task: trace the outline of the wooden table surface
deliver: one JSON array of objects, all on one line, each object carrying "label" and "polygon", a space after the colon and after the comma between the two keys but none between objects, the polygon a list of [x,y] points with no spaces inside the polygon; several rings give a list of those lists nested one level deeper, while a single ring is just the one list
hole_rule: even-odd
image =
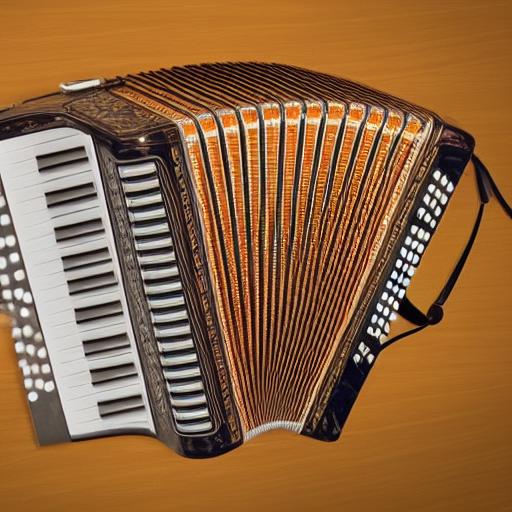
[{"label": "wooden table surface", "polygon": [[[156,441],[140,437],[121,437],[41,448],[35,445],[6,317],[0,320],[0,511],[134,511],[209,510],[244,511],[377,510],[381,511],[512,510],[512,431],[511,398],[512,393],[511,284],[512,226],[494,202],[489,206],[478,241],[447,307],[444,322],[392,347],[380,357],[355,406],[339,443],[325,444],[285,432],[266,433],[228,455],[208,460],[186,460]],[[478,153],[490,167],[505,196],[512,200],[511,80],[512,10],[508,1],[312,1],[210,2],[206,0],[123,1],[89,0],[83,2],[0,0],[0,104],[6,104],[54,90],[61,81],[93,76],[107,76],[177,64],[230,60],[279,61],[341,75],[373,86],[431,108],[476,136]],[[413,284],[410,296],[426,307],[443,283],[470,230],[477,206],[470,168]]]}]

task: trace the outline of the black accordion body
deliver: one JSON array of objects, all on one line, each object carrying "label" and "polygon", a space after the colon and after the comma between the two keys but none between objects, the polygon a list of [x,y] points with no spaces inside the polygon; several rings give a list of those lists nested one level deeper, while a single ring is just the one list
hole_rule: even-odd
[{"label": "black accordion body", "polygon": [[[94,80],[65,84],[61,92],[32,100],[0,113],[0,278],[2,307],[12,316],[14,344],[38,440],[46,444],[118,434],[141,434],[154,436],[184,456],[205,457],[226,452],[261,432],[281,427],[322,440],[336,440],[360,389],[381,350],[389,344],[390,324],[400,313],[421,328],[440,321],[443,305],[467,256],[479,223],[449,283],[426,315],[408,301],[406,291],[474,148],[473,138],[428,111],[398,99],[342,79],[289,66],[238,62],[174,68],[106,80]],[[475,158],[482,207],[496,188],[484,166]]]}]

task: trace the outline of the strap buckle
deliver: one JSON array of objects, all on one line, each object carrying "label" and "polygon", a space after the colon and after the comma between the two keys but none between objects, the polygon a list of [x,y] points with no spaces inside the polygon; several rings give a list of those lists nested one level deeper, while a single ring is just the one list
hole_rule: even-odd
[{"label": "strap buckle", "polygon": [[429,325],[435,325],[439,323],[440,323],[443,318],[444,314],[444,310],[440,304],[435,303],[430,306],[430,307],[426,315]]}]

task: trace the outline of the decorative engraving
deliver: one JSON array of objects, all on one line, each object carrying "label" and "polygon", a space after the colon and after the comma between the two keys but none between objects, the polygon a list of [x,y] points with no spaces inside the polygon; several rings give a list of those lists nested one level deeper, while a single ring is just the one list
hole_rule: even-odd
[{"label": "decorative engraving", "polygon": [[58,121],[53,118],[52,119],[36,120],[33,118],[19,118],[11,120],[8,124],[0,124],[0,139],[8,138],[10,136],[27,134],[37,130],[49,129],[58,125]]},{"label": "decorative engraving", "polygon": [[95,92],[92,96],[87,96],[67,103],[65,107],[68,112],[73,115],[97,124],[106,129],[111,130],[117,135],[129,135],[140,132],[160,128],[170,122],[160,116],[126,101],[111,94],[107,91],[103,90]]},{"label": "decorative engraving", "polygon": [[238,442],[241,438],[241,434],[238,423],[234,406],[231,399],[231,392],[227,373],[214,319],[213,318],[208,295],[208,287],[200,253],[199,243],[194,224],[194,215],[185,176],[184,164],[180,148],[175,142],[171,147],[171,156],[176,176],[177,177],[185,214],[186,226],[192,246],[197,288],[200,294],[203,309],[208,329],[208,336],[213,352],[218,375],[221,393],[230,430],[233,436],[233,441]]}]

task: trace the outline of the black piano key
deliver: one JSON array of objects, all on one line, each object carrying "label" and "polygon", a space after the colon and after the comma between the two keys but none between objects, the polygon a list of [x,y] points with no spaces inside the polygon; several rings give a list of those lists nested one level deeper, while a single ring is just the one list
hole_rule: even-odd
[{"label": "black piano key", "polygon": [[92,220],[67,225],[54,228],[56,240],[58,242],[96,233],[103,232],[104,228],[101,219],[97,218]]},{"label": "black piano key", "polygon": [[71,163],[76,163],[89,160],[84,146],[47,154],[43,156],[38,156],[37,161],[39,172],[51,170],[57,167]]},{"label": "black piano key", "polygon": [[84,352],[86,356],[103,352],[110,351],[116,349],[125,348],[130,347],[130,342],[126,334],[126,333],[116,335],[88,340],[83,340]]},{"label": "black piano key", "polygon": [[74,186],[45,193],[46,201],[49,208],[64,204],[68,204],[69,207],[72,207],[70,203],[90,198],[97,196],[94,184],[91,182],[86,184]]},{"label": "black piano key", "polygon": [[116,284],[117,282],[113,271],[97,275],[95,275],[88,277],[76,280],[68,281],[68,288],[70,295],[72,295],[83,292],[107,287]]},{"label": "black piano key", "polygon": [[103,417],[119,414],[144,408],[144,404],[143,399],[141,395],[133,395],[135,396],[126,397],[118,399],[98,402],[98,407],[100,416]]},{"label": "black piano key", "polygon": [[110,254],[108,249],[105,245],[105,247],[98,249],[90,251],[78,253],[62,257],[63,266],[65,271],[74,269],[82,267],[93,264],[105,262],[111,260]]},{"label": "black piano key", "polygon": [[120,301],[113,301],[109,303],[86,307],[75,309],[75,317],[78,324],[85,322],[102,318],[114,316],[123,314],[122,305]]},{"label": "black piano key", "polygon": [[132,376],[137,376],[137,371],[135,365],[132,363],[125,364],[98,369],[92,369],[90,373],[93,385],[98,384],[126,378]]}]

